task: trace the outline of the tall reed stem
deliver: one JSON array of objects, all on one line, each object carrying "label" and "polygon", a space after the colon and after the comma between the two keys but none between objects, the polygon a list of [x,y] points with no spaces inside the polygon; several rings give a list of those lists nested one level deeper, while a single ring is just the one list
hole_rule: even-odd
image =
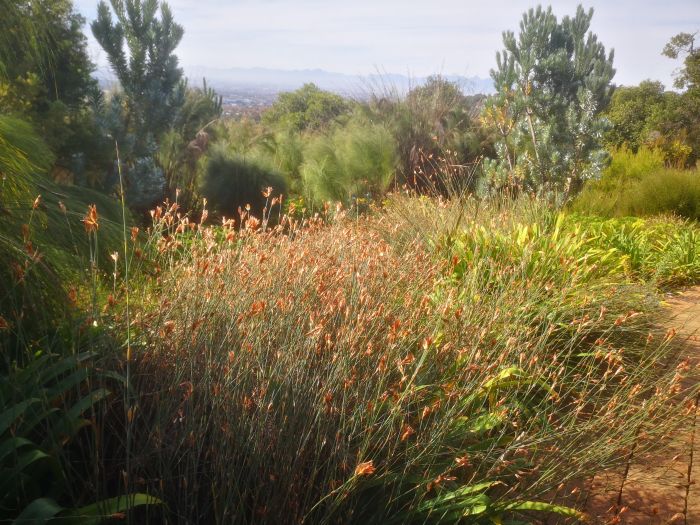
[{"label": "tall reed stem", "polygon": [[[125,487],[127,498],[131,493],[131,449],[132,429],[131,421],[134,414],[135,408],[131,406],[132,399],[131,386],[131,358],[130,315],[129,292],[129,271],[128,248],[127,226],[125,198],[123,179],[118,143],[115,139],[115,146],[120,188],[120,197],[122,213],[123,241],[125,297],[126,333],[126,366],[125,389],[125,401],[124,399],[126,430],[125,463],[126,470],[125,481]],[[128,518],[130,522],[130,514]]]}]

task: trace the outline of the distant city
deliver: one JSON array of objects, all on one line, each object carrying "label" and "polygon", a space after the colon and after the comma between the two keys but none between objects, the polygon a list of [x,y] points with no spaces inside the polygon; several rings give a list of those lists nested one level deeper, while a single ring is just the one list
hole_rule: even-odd
[{"label": "distant city", "polygon": [[[401,74],[379,72],[370,75],[356,76],[316,69],[308,70],[283,70],[259,68],[211,68],[198,66],[185,69],[185,73],[191,86],[197,86],[202,84],[203,79],[222,96],[225,116],[236,118],[244,116],[256,116],[264,109],[272,104],[280,93],[297,89],[306,83],[314,83],[320,88],[337,93],[350,98],[361,99],[378,92],[406,93],[411,87],[424,83],[427,77],[413,77]],[[476,76],[447,75],[443,73],[443,77],[458,84],[466,94],[489,94],[494,92],[492,80]],[[117,83],[114,74],[108,69],[98,69],[95,74],[103,87],[108,88]]]}]

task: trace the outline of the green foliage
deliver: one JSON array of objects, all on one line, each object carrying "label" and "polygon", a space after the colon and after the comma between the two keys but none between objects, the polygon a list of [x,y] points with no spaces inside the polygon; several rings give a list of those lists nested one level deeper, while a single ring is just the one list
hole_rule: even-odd
[{"label": "green foliage", "polygon": [[[174,53],[184,33],[183,28],[175,22],[168,4],[157,0],[110,0],[116,20],[112,19],[112,12],[105,0],[101,0],[98,6],[97,19],[91,23],[93,35],[104,50],[123,91],[123,104],[121,96],[114,107],[116,120],[120,125],[114,127],[122,133],[111,135],[120,145],[124,176],[128,183],[127,197],[132,208],[144,211],[162,200],[167,182],[163,170],[154,162],[161,136],[170,128],[185,100],[185,84],[182,80],[183,72]],[[211,109],[212,93],[203,93],[204,107]],[[180,114],[182,118],[181,127],[186,125],[190,115]],[[189,106],[188,113],[196,108]],[[190,102],[195,106],[200,105],[195,101]]]},{"label": "green foliage", "polygon": [[[611,267],[623,272],[630,278],[654,283],[665,288],[694,284],[700,281],[700,229],[696,224],[673,218],[663,217],[644,219],[631,217],[608,219],[596,217],[574,215],[566,220],[569,227],[576,225],[588,239],[587,243],[608,254],[605,267]],[[589,261],[596,263],[594,258]]]},{"label": "green foliage", "polygon": [[434,187],[444,172],[455,166],[464,166],[474,163],[479,156],[490,151],[489,139],[473,117],[482,101],[480,97],[466,97],[458,85],[439,76],[432,76],[423,84],[412,88],[406,96],[402,96],[395,90],[389,88],[372,94],[370,100],[362,108],[371,120],[383,123],[392,133],[396,142],[399,161],[397,168],[397,178],[399,183],[418,188]]},{"label": "green foliage", "polygon": [[[101,491],[93,477],[98,460],[92,445],[96,436],[88,431],[96,424],[95,415],[110,392],[99,386],[105,377],[93,372],[92,361],[96,354],[77,353],[88,337],[94,349],[97,339],[78,308],[95,298],[99,285],[89,282],[105,269],[115,271],[109,256],[122,240],[121,212],[117,203],[105,195],[83,188],[57,186],[44,175],[53,158],[48,148],[26,123],[14,118],[0,116],[0,170],[3,174],[0,196],[0,346],[3,350],[0,367],[0,521],[15,520],[19,522],[101,523],[109,517],[140,505],[158,503],[152,498],[139,494],[95,502]],[[96,204],[98,233],[89,239],[81,222],[89,204]],[[108,354],[110,346],[100,339],[100,349]]]},{"label": "green foliage", "polygon": [[605,115],[610,121],[612,127],[605,135],[605,142],[612,147],[619,148],[626,145],[635,151],[641,146],[647,143],[654,128],[655,122],[665,110],[666,100],[663,86],[660,82],[648,80],[642,82],[637,86],[627,87],[623,86],[616,89],[612,96],[611,102]]},{"label": "green foliage", "polygon": [[163,135],[155,158],[158,164],[163,170],[168,187],[168,194],[186,210],[196,209],[196,203],[198,198],[196,182],[201,165],[205,159],[203,155],[208,144],[208,134],[202,133],[200,137],[193,140],[188,143],[180,132],[172,130]]},{"label": "green foliage", "polygon": [[280,94],[277,100],[269,109],[265,111],[262,117],[264,123],[277,127],[288,127],[297,131],[316,130],[326,127],[340,116],[350,111],[350,104],[340,96],[320,89],[313,84],[307,84],[295,91]]},{"label": "green foliage", "polygon": [[695,39],[698,33],[680,33],[671,38],[662,53],[673,60],[683,57],[683,65],[679,70],[674,83],[675,87],[679,89],[686,89],[681,93],[665,93],[666,102],[664,110],[651,119],[650,125],[656,132],[655,142],[667,152],[667,161],[677,167],[693,166],[700,158],[700,120],[696,119],[700,111],[700,50],[695,48]]},{"label": "green foliage", "polygon": [[329,201],[350,204],[356,203],[358,199],[371,200],[381,196],[388,188],[394,177],[397,162],[396,147],[392,134],[385,126],[368,122],[357,116],[344,126],[335,127],[326,134],[316,136],[311,138],[304,152],[304,162],[301,167],[301,175],[305,190],[311,199],[318,204]]},{"label": "green foliage", "polygon": [[635,153],[626,148],[613,150],[610,164],[603,173],[601,180],[588,182],[582,192],[572,204],[572,209],[582,213],[589,213],[608,217],[631,216],[647,216],[668,213],[694,220],[700,219],[700,175],[697,170],[684,170],[665,167],[665,153],[660,149],[652,149],[642,146]]},{"label": "green foliage", "polygon": [[[89,418],[111,394],[107,389],[88,386],[101,379],[91,370],[95,354],[85,353],[63,358],[40,352],[24,366],[11,365],[0,374],[0,515],[0,520],[16,523],[64,523],[78,525],[103,523],[113,516],[138,506],[158,504],[158,500],[144,494],[134,494],[88,504],[85,500],[91,493],[85,480],[89,475],[90,453],[75,446],[69,451],[74,442],[84,439],[93,422]],[[85,461],[81,471],[77,459],[82,456]]]},{"label": "green foliage", "polygon": [[667,103],[666,110],[659,119],[656,127],[659,131],[653,138],[652,144],[657,144],[665,151],[668,163],[679,168],[694,166],[700,158],[700,121],[696,118],[700,111],[700,87],[692,91],[690,90],[680,94],[667,94]]},{"label": "green foliage", "polygon": [[[0,347],[3,351],[0,365],[0,521],[44,523],[54,520],[61,523],[101,523],[111,516],[141,505],[157,503],[153,498],[140,494],[94,502],[101,491],[93,477],[98,461],[93,446],[96,436],[88,431],[96,425],[95,415],[110,392],[100,386],[108,374],[94,373],[92,363],[96,353],[78,353],[83,346],[98,347],[107,354],[111,348],[85,320],[78,307],[95,300],[100,285],[92,281],[105,269],[115,271],[110,256],[122,239],[121,213],[116,202],[106,196],[84,188],[58,186],[44,176],[53,159],[51,152],[27,123],[15,118],[0,116],[0,170],[3,175],[0,192]],[[90,203],[100,209],[95,218],[97,231],[89,239],[81,222]]]},{"label": "green foliage", "polygon": [[301,175],[300,172],[304,159],[304,141],[300,135],[288,129],[276,132],[271,143],[272,149],[272,161],[276,169],[285,174],[288,179],[292,181],[292,188],[301,195],[302,191],[300,180]]},{"label": "green foliage", "polygon": [[[115,22],[106,0],[101,0],[98,6],[97,18],[91,25],[94,36],[104,50],[128,101],[127,121],[140,141],[149,136],[157,137],[168,128],[177,110],[183,103],[182,71],[173,52],[180,42],[184,32],[182,27],[175,22],[168,4],[164,2],[160,6],[158,0],[112,0],[111,5],[116,17]],[[157,16],[159,7],[161,17]]]},{"label": "green foliage", "polygon": [[89,422],[82,416],[85,412],[108,395],[107,391],[97,390],[82,398],[74,398],[75,394],[79,394],[81,385],[88,377],[87,370],[78,366],[92,356],[84,355],[61,359],[49,355],[38,358],[23,368],[13,368],[2,376],[0,391],[0,471],[2,477],[0,492],[4,495],[0,504],[0,519],[16,518],[33,500],[44,497],[61,498],[72,489],[65,477],[64,467],[61,463],[61,451]]},{"label": "green foliage", "polygon": [[[37,62],[42,61],[43,39],[47,36],[43,26],[33,22],[30,18],[27,4],[11,0],[2,0],[0,4],[3,14],[0,36],[0,78],[6,80],[14,76],[11,70],[13,61],[24,56]],[[10,28],[18,28],[11,32]]]},{"label": "green foliage", "polygon": [[67,108],[76,109],[84,106],[86,97],[96,88],[96,82],[89,76],[94,68],[87,54],[87,40],[82,31],[85,19],[75,12],[71,0],[57,0],[50,2],[34,0],[1,0],[0,9],[3,13],[3,18],[0,22],[0,87],[0,107],[6,111],[20,111],[24,108],[38,114],[47,112],[52,102],[61,101]]},{"label": "green foliage", "polygon": [[462,235],[452,241],[451,247],[460,257],[460,262],[454,266],[453,278],[460,282],[468,275],[485,294],[502,294],[508,281],[501,278],[503,267],[515,267],[519,278],[535,282],[546,282],[551,286],[571,294],[565,301],[577,301],[580,295],[589,293],[590,288],[601,282],[626,280],[642,283],[652,283],[662,288],[671,288],[700,282],[700,229],[694,224],[671,218],[641,219],[637,218],[609,219],[580,215],[558,214],[553,223],[545,222],[517,225],[495,231],[483,225],[473,225]]},{"label": "green foliage", "polygon": [[604,171],[600,180],[591,182],[590,186],[599,188],[606,191],[617,189],[632,182],[641,180],[645,176],[663,169],[665,165],[663,152],[659,150],[642,146],[638,150],[634,151],[626,147],[611,151],[609,164]]},{"label": "green foliage", "polygon": [[300,179],[300,168],[303,161],[303,149],[311,134],[304,134],[286,126],[279,128],[270,126],[245,118],[240,120],[228,121],[217,134],[230,150],[239,155],[253,158],[260,162],[267,164],[284,175],[292,184],[294,190],[301,194]]},{"label": "green foliage", "polygon": [[605,116],[609,119],[611,126],[605,136],[605,142],[612,148],[630,147],[634,151],[644,145],[662,150],[667,164],[681,168],[692,164],[697,158],[699,129],[695,117],[698,102],[691,91],[684,93],[666,92],[660,82],[644,81],[638,86],[617,88]]},{"label": "green foliage", "polygon": [[168,187],[169,196],[187,210],[196,209],[198,197],[196,186],[196,180],[209,144],[212,128],[221,115],[222,109],[222,99],[208,86],[205,79],[202,88],[186,89],[185,102],[176,115],[171,129],[161,137],[156,159],[164,173]]},{"label": "green foliage", "polygon": [[30,124],[19,119],[0,115],[0,172],[2,179],[3,202],[6,203],[18,198],[20,194],[28,189],[28,179],[35,173],[46,173],[54,161],[54,156],[48,147],[35,133]]},{"label": "green foliage", "polygon": [[624,200],[620,207],[623,211],[620,215],[637,216],[646,216],[670,213],[680,217],[695,220],[700,220],[700,173],[697,169],[689,170],[681,170],[668,168],[649,176],[645,177],[637,184],[629,188]]},{"label": "green foliage", "polygon": [[565,198],[579,189],[583,181],[598,176],[604,157],[600,144],[605,125],[599,114],[607,105],[612,93],[611,80],[614,74],[612,51],[607,55],[604,47],[589,29],[594,10],[586,11],[579,5],[574,17],[566,16],[559,22],[550,7],[545,10],[538,6],[523,15],[518,36],[510,30],[503,33],[504,49],[497,53],[497,66],[491,73],[498,94],[489,101],[483,119],[499,136],[496,150],[499,159],[486,165],[492,188],[514,187],[528,191],[563,192]]},{"label": "green foliage", "polygon": [[94,132],[88,99],[98,91],[97,82],[90,77],[94,67],[87,54],[87,41],[81,30],[85,20],[74,11],[71,0],[59,0],[48,2],[37,0],[23,0],[19,1],[1,0],[0,8],[3,15],[0,21],[0,104],[0,111],[6,114],[13,114],[30,121],[42,138],[54,152],[62,166],[72,169],[75,158],[90,156],[91,144],[84,141]]},{"label": "green foliage", "polygon": [[213,147],[208,157],[206,167],[199,180],[199,194],[207,200],[214,212],[221,216],[238,219],[240,212],[250,205],[251,213],[259,218],[271,211],[267,197],[263,196],[263,192],[269,187],[273,188],[274,195],[286,193],[286,182],[283,176],[250,158],[239,156],[227,150],[223,144]]},{"label": "green foliage", "polygon": [[8,350],[15,347],[15,342],[55,331],[67,318],[68,288],[74,285],[84,286],[85,272],[89,265],[86,256],[90,251],[91,244],[84,231],[81,221],[90,204],[96,204],[100,215],[100,244],[95,248],[94,259],[96,264],[109,268],[109,255],[121,243],[121,212],[115,200],[103,194],[84,188],[58,186],[46,177],[46,170],[53,158],[48,148],[26,123],[14,118],[0,116],[0,170],[4,175],[0,188],[0,314],[14,327],[5,341]]},{"label": "green foliage", "polygon": [[688,88],[690,90],[700,87],[700,49],[695,49],[695,40],[698,34],[697,32],[692,34],[681,32],[670,39],[663,50],[663,55],[673,59],[677,59],[684,54],[683,66],[676,77],[674,84],[678,89]]},{"label": "green foliage", "polygon": [[[239,120],[232,120],[224,122],[217,134],[221,137],[221,141],[227,144],[228,148],[233,152],[239,155],[248,155],[257,149],[262,148],[270,152],[273,150],[269,146],[273,133],[271,129],[264,125],[251,119],[245,118]],[[293,130],[290,134],[296,134]]]},{"label": "green foliage", "polygon": [[625,216],[648,216],[662,214],[673,214],[687,219],[700,220],[700,175],[697,170],[680,170],[672,168],[664,168],[645,175],[636,181],[607,190],[595,185],[585,188],[578,199],[572,203],[573,209],[581,213],[589,213],[608,217]]},{"label": "green foliage", "polygon": [[209,125],[216,121],[222,115],[222,98],[212,88],[207,86],[206,79],[203,79],[203,83],[201,88],[186,88],[184,101],[182,106],[178,110],[173,121],[172,128],[179,133],[187,140],[194,140],[199,132]]}]

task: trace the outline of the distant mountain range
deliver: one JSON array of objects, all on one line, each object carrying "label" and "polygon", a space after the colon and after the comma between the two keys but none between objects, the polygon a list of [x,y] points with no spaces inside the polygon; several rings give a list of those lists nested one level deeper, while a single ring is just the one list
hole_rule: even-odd
[{"label": "distant mountain range", "polygon": [[[362,76],[331,72],[319,69],[295,70],[284,70],[260,68],[214,68],[198,66],[184,68],[191,85],[201,85],[202,78],[206,78],[208,84],[218,90],[258,90],[269,93],[277,93],[296,89],[307,83],[313,83],[322,89],[352,96],[361,96],[365,93],[393,89],[403,93],[412,87],[424,83],[427,77],[411,77],[407,75],[380,72]],[[466,94],[489,94],[494,92],[492,79],[475,76],[443,75],[443,77],[460,85]],[[114,76],[109,70],[101,69],[96,72],[97,77],[104,86],[114,83]]]}]

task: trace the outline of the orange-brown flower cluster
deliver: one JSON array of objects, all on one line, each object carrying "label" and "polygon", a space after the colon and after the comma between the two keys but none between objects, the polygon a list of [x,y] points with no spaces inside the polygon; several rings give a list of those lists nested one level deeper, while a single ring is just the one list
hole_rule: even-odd
[{"label": "orange-brown flower cluster", "polygon": [[92,204],[94,205],[89,205],[88,210],[82,221],[84,225],[85,229],[88,234],[93,233],[97,231],[99,227],[98,216],[96,205]]}]

